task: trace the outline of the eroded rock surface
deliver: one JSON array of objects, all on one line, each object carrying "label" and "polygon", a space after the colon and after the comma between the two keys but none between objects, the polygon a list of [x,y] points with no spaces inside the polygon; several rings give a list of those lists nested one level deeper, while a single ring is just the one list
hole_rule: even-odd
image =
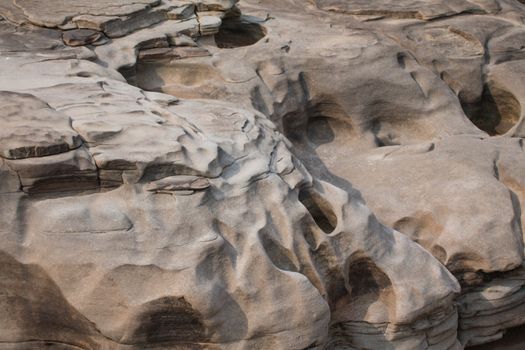
[{"label": "eroded rock surface", "polygon": [[521,105],[525,100],[524,5],[515,0],[425,1],[371,1],[351,0],[285,1],[219,0],[61,1],[0,0],[0,287],[0,349],[317,349],[457,349],[498,340],[507,329],[524,325],[525,288],[523,232],[525,191],[524,119]]}]

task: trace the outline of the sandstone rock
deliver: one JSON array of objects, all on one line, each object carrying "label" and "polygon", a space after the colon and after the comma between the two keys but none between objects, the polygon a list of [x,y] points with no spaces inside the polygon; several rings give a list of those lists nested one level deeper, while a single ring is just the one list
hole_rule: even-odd
[{"label": "sandstone rock", "polygon": [[26,18],[22,10],[18,7],[11,1],[1,1],[0,4],[1,17],[2,17],[11,22],[17,24],[22,24],[26,22]]},{"label": "sandstone rock", "polygon": [[146,61],[150,60],[173,59],[180,59],[194,57],[201,57],[210,56],[210,54],[207,50],[197,47],[180,47],[176,48],[162,48],[142,50],[140,51],[138,56],[139,60]]},{"label": "sandstone rock", "polygon": [[372,2],[364,0],[354,0],[350,1],[334,0],[316,0],[315,3],[320,9],[357,15],[377,16],[389,18],[403,19],[408,18],[416,18],[426,20],[466,13],[486,13],[486,7],[491,5],[492,9],[496,5],[496,1],[473,1],[463,0],[450,3],[439,1],[435,1],[405,0],[393,3],[387,0],[376,1]]},{"label": "sandstone rock", "polygon": [[167,18],[172,20],[176,20],[187,19],[193,17],[195,14],[195,5],[192,3],[188,3],[186,4],[181,4],[181,5],[171,9],[167,12]]},{"label": "sandstone rock", "polygon": [[222,23],[222,22],[221,18],[215,16],[207,15],[205,12],[204,15],[199,15],[198,17],[200,29],[200,34],[204,36],[207,35],[213,35],[219,32],[219,29]]},{"label": "sandstone rock", "polygon": [[[35,348],[41,346],[51,346],[64,349],[80,348],[96,346],[96,339],[102,340],[94,325],[71,306],[63,296],[60,289],[42,268],[32,264],[22,264],[8,254],[1,252],[0,259],[3,267],[0,276],[0,284],[5,297],[0,299],[3,311],[0,321],[2,325],[0,336],[5,344],[13,344],[13,346],[7,345],[9,349]],[[32,334],[34,338],[29,338],[27,334]],[[21,317],[12,317],[19,314]]]},{"label": "sandstone rock", "polygon": [[96,189],[98,186],[98,178],[96,165],[90,153],[84,148],[79,149],[57,155],[24,159],[20,160],[9,160],[5,162],[10,168],[14,170],[19,178],[21,187],[24,192],[58,192],[71,190],[88,189]]},{"label": "sandstone rock", "polygon": [[159,3],[159,0],[140,0],[130,3],[124,0],[113,1],[109,4],[103,0],[84,0],[78,1],[73,5],[69,5],[62,0],[52,0],[44,3],[40,1],[32,0],[3,0],[6,1],[13,1],[16,7],[20,8],[24,13],[28,20],[37,25],[47,27],[57,27],[63,25],[72,18],[77,15],[89,14],[95,16],[121,16],[132,15],[145,10]]},{"label": "sandstone rock", "polygon": [[196,47],[198,46],[196,42],[191,38],[186,35],[181,34],[170,38],[170,44],[174,46],[187,46]]},{"label": "sandstone rock", "polygon": [[0,341],[2,348],[113,349],[460,349],[497,340],[507,329],[524,324],[525,289],[523,232],[525,191],[524,120],[521,106],[525,98],[522,32],[525,8],[515,0],[404,1],[318,0],[307,4],[295,1],[215,0],[66,1],[0,0],[0,75],[0,267],[0,305]]},{"label": "sandstone rock", "polygon": [[196,4],[198,11],[228,11],[232,9],[239,1],[240,0],[195,0],[194,3]]},{"label": "sandstone rock", "polygon": [[31,95],[2,91],[0,95],[2,102],[0,117],[3,127],[0,133],[0,152],[2,157],[9,159],[19,159],[46,156],[66,152],[80,146],[82,141],[78,134],[70,127],[70,118],[54,110],[44,102]]},{"label": "sandstone rock", "polygon": [[[213,53],[213,58],[164,64],[149,62],[140,63],[137,79],[141,86],[192,98],[213,97],[255,107],[269,116],[294,145],[294,152],[315,176],[347,189],[352,189],[350,182],[362,191],[367,202],[385,223],[403,232],[422,245],[454,272],[465,288],[459,315],[466,320],[459,335],[463,344],[469,345],[495,340],[504,329],[522,323],[512,312],[502,312],[495,304],[484,312],[486,321],[470,317],[462,308],[471,305],[469,288],[486,288],[490,285],[505,285],[505,278],[484,283],[491,274],[520,268],[523,258],[523,229],[519,204],[523,192],[518,175],[507,181],[500,175],[501,159],[515,159],[506,169],[522,167],[520,140],[501,140],[488,138],[483,132],[518,136],[522,119],[520,106],[521,86],[510,74],[521,74],[519,34],[508,40],[517,29],[508,24],[507,19],[517,8],[510,5],[491,2],[437,3],[425,8],[415,2],[399,4],[401,13],[393,3],[319,2],[319,7],[332,12],[378,15],[373,26],[354,25],[361,30],[348,31],[345,39],[341,38],[339,21],[347,20],[346,28],[353,25],[349,18],[339,14],[331,15],[329,28],[309,18],[309,28],[298,25],[290,14],[295,10],[273,5],[274,11],[280,11],[281,20],[264,23],[273,36],[240,52],[219,50],[225,47],[236,47],[240,40],[215,48],[211,42],[206,48]],[[346,327],[342,332],[352,333],[356,347],[366,347],[365,343],[357,343],[358,328]],[[504,8],[499,18],[481,16]],[[300,28],[292,40],[287,31],[291,27]],[[437,207],[423,209],[436,200],[444,202]],[[263,12],[266,8],[253,4],[250,10]],[[194,74],[195,70],[208,73],[197,80]],[[322,38],[315,43],[312,38],[324,31]],[[520,292],[516,292],[514,301],[521,304]],[[445,241],[451,239],[445,246],[429,242]],[[410,207],[411,214],[396,213]],[[469,16],[454,17],[459,13],[473,13]],[[400,17],[414,21],[391,21]],[[317,12],[318,17],[326,18],[326,13]],[[345,161],[338,155],[345,149]],[[435,20],[426,24],[417,19]],[[147,78],[158,74],[162,79]]]},{"label": "sandstone rock", "polygon": [[99,45],[102,44],[100,41],[104,40],[104,36],[99,32],[93,30],[85,29],[79,29],[75,30],[71,30],[64,32],[63,37],[64,43],[70,46],[80,46],[90,44],[94,44],[98,42]]}]

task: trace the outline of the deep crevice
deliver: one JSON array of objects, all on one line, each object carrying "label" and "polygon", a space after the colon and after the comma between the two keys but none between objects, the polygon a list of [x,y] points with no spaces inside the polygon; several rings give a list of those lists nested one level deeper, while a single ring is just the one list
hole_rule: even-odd
[{"label": "deep crevice", "polygon": [[335,229],[337,225],[337,218],[330,203],[312,189],[310,188],[302,188],[299,193],[299,200],[306,208],[309,212],[316,223],[324,232],[328,234],[332,233]]}]

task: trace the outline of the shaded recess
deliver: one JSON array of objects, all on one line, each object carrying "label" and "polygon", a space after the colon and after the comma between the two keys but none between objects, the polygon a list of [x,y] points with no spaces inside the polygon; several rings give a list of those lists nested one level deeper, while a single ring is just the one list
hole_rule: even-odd
[{"label": "shaded recess", "polygon": [[323,101],[316,103],[310,103],[304,110],[294,111],[287,114],[281,118],[282,122],[281,132],[293,142],[297,144],[309,144],[314,147],[334,142],[339,137],[348,138],[353,130],[344,111],[338,104],[330,101]]},{"label": "shaded recess", "polygon": [[284,271],[289,271],[298,272],[299,269],[294,262],[294,258],[293,253],[284,248],[283,246],[270,237],[269,233],[264,233],[260,235],[261,242],[264,248],[266,253],[274,265],[278,268]]},{"label": "shaded recess", "polygon": [[[525,326],[518,327],[507,330],[502,339],[483,345],[475,346],[471,347],[467,347],[467,349],[472,350],[520,350],[525,349]],[[525,0],[522,1],[525,3]]]},{"label": "shaded recess", "polygon": [[386,273],[381,270],[370,257],[364,256],[360,253],[348,262],[347,271],[349,292],[337,300],[334,312],[332,316],[333,323],[330,327],[330,341],[325,349],[330,350],[353,348],[351,338],[355,324],[354,322],[383,322],[379,320],[392,319],[396,306],[396,299],[392,285],[392,282]]},{"label": "shaded recess", "polygon": [[480,129],[492,136],[505,134],[519,121],[521,113],[521,107],[519,102],[513,94],[499,87],[487,83],[484,88],[480,99],[473,103],[468,103],[461,101],[462,106],[465,113],[474,124]]},{"label": "shaded recess", "polygon": [[139,326],[125,342],[131,344],[181,344],[191,345],[191,348],[199,348],[198,343],[207,341],[201,315],[183,298],[165,297],[150,302],[142,306],[144,310],[137,319]]},{"label": "shaded recess", "polygon": [[[170,85],[179,85],[187,87],[194,87],[200,85],[206,85],[215,78],[220,78],[218,73],[206,63],[191,61],[186,59],[211,56],[210,52],[205,48],[200,46],[171,46],[141,50],[136,63],[132,66],[126,66],[118,69],[129,84],[148,91],[163,92],[171,95]],[[253,45],[266,36],[266,28],[258,23],[259,19],[248,16],[239,16],[237,17],[228,17],[223,20],[218,32],[214,37],[215,43],[219,48],[228,49]],[[195,97],[182,94],[182,97]]]},{"label": "shaded recess", "polygon": [[309,212],[316,223],[324,232],[328,234],[333,232],[337,225],[337,217],[334,212],[332,207],[329,202],[311,188],[302,188],[299,193],[299,198],[300,202],[304,205]]},{"label": "shaded recess", "polygon": [[392,284],[388,276],[376,266],[376,265],[370,258],[364,257],[351,263],[348,274],[349,278],[348,284],[351,286],[351,299],[354,300],[359,298],[362,302],[365,300],[371,303],[384,297],[382,294],[386,292],[389,294],[391,290]]},{"label": "shaded recess", "polygon": [[215,40],[218,47],[226,49],[253,45],[262,39],[266,34],[266,29],[261,25],[253,21],[250,21],[247,17],[241,16],[243,17],[227,18],[224,19],[218,33],[215,36]]},{"label": "shaded recess", "polygon": [[9,349],[11,345],[21,344],[17,349],[44,349],[38,346],[44,344],[46,349],[96,349],[99,333],[95,326],[67,301],[60,288],[44,270],[43,268],[35,264],[23,264],[7,253],[0,251],[0,301],[0,349]]},{"label": "shaded recess", "polygon": [[332,142],[335,138],[335,134],[332,127],[333,122],[330,118],[322,116],[317,116],[309,119],[307,125],[307,136],[309,141],[316,145],[320,145]]}]

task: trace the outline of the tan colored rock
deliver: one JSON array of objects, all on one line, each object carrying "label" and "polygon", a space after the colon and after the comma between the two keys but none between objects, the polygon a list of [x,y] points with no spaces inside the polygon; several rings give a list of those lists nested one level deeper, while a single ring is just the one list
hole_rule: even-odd
[{"label": "tan colored rock", "polygon": [[109,2],[102,0],[85,0],[77,1],[73,4],[69,4],[66,0],[52,0],[44,2],[33,0],[10,0],[19,8],[24,12],[25,16],[34,24],[46,27],[57,27],[64,24],[76,15],[90,14],[96,16],[123,16],[135,14],[159,3],[159,0],[135,0],[131,3],[125,0],[120,0]]},{"label": "tan colored rock", "polygon": [[70,126],[71,121],[69,117],[52,109],[49,105],[31,95],[2,91],[0,95],[2,106],[0,114],[0,119],[2,126],[0,133],[0,153],[2,157],[9,159],[20,159],[47,156],[65,152],[78,147],[82,144],[81,138]]},{"label": "tan colored rock", "polygon": [[217,34],[222,23],[222,21],[220,17],[209,15],[205,12],[201,16],[199,13],[198,19],[199,23],[200,33],[202,36],[211,35]]},{"label": "tan colored rock", "polygon": [[387,0],[383,0],[371,2],[364,0],[353,0],[349,1],[339,0],[315,0],[314,2],[320,9],[329,11],[346,13],[356,15],[375,16],[389,18],[401,19],[414,18],[427,20],[437,18],[456,15],[465,13],[469,14],[482,13],[486,13],[487,7],[491,9],[497,8],[497,2],[492,0],[486,1],[470,1],[466,0],[456,1],[452,3],[440,1],[403,0],[395,3]]},{"label": "tan colored rock", "polygon": [[85,29],[78,29],[76,30],[72,30],[64,32],[63,39],[66,45],[73,46],[81,46],[90,44],[94,44],[98,42],[99,45],[103,43],[99,42],[105,39],[102,33],[93,30]]},{"label": "tan colored rock", "polygon": [[207,50],[197,47],[181,46],[183,47],[171,48],[162,48],[141,50],[138,55],[139,60],[146,61],[150,60],[156,61],[164,59],[181,59],[193,57],[201,57],[210,56],[210,54]]},{"label": "tan colored rock", "polygon": [[[1,145],[0,166],[0,282],[6,292],[0,295],[0,342],[7,350],[52,346],[58,349],[371,349],[457,349],[498,340],[508,328],[524,324],[523,228],[525,192],[523,146],[523,56],[520,24],[525,18],[524,7],[512,0],[418,1],[319,0],[308,4],[294,1],[109,1],[65,1],[0,0],[0,29]],[[99,32],[112,38],[106,42],[95,38]]]},{"label": "tan colored rock", "polygon": [[[227,40],[203,43],[214,57],[166,63],[142,62],[136,78],[140,86],[190,98],[217,98],[254,107],[269,116],[294,145],[293,151],[315,176],[350,191],[356,185],[382,222],[401,231],[423,246],[448,267],[462,283],[465,295],[460,300],[460,339],[465,346],[496,340],[504,329],[523,323],[511,305],[523,304],[520,282],[502,298],[501,305],[487,303],[482,315],[472,316],[468,310],[477,308],[471,289],[503,288],[523,261],[522,186],[516,171],[511,178],[504,178],[501,159],[505,159],[506,175],[512,169],[521,169],[523,164],[520,134],[522,90],[520,83],[521,55],[519,29],[509,23],[510,18],[518,18],[521,8],[517,4],[477,1],[450,4],[439,2],[424,7],[415,1],[398,3],[318,2],[326,12],[313,11],[307,15],[299,6],[286,8],[275,3],[266,7],[251,3],[244,6],[262,18],[269,7],[281,18],[262,23],[252,19],[251,25],[264,25],[267,38],[249,43],[245,39],[253,32],[245,26],[242,39],[231,34]],[[356,348],[382,348],[381,343],[371,343],[372,338],[359,342],[360,328],[347,326],[339,329],[337,334],[351,335]],[[364,14],[377,16],[369,25],[362,22]],[[397,344],[402,348],[418,348],[413,344]],[[500,10],[499,17],[482,15]],[[490,138],[486,135],[505,135],[506,139]],[[495,273],[504,273],[501,278],[490,277]],[[355,20],[342,13],[358,15]],[[295,13],[303,13],[300,22]],[[201,77],[194,72],[206,72]]]}]

